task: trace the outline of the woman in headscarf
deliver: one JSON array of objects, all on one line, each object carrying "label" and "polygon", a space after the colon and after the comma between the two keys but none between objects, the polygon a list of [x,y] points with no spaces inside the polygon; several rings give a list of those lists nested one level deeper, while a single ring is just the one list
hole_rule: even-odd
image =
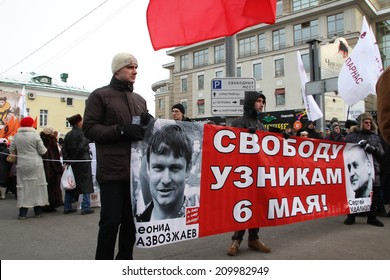
[{"label": "woman in headscarf", "polygon": [[44,163],[44,167],[47,183],[48,197],[49,201],[49,205],[44,207],[43,210],[45,212],[52,212],[57,210],[55,209],[63,205],[62,192],[60,186],[61,177],[63,172],[63,168],[60,159],[60,153],[58,148],[57,139],[54,133],[54,129],[50,126],[45,126],[40,134],[42,140],[44,145],[47,149],[47,154],[43,155]]}]

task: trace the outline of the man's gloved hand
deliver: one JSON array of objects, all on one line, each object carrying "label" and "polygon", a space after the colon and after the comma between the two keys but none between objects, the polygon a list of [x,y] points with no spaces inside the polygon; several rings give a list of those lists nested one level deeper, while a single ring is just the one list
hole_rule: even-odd
[{"label": "man's gloved hand", "polygon": [[145,126],[147,126],[152,119],[153,121],[154,117],[152,115],[147,112],[142,112],[144,113],[141,113],[140,119],[140,123]]},{"label": "man's gloved hand", "polygon": [[358,144],[368,153],[371,154],[375,153],[376,149],[376,147],[371,145],[365,140],[360,140]]},{"label": "man's gloved hand", "polygon": [[358,146],[359,144],[361,148],[365,149],[365,148],[368,143],[366,140],[362,140],[358,142]]},{"label": "man's gloved hand", "polygon": [[376,149],[376,147],[369,144],[367,144],[364,149],[367,153],[371,154],[375,153]]},{"label": "man's gloved hand", "polygon": [[256,133],[256,128],[252,127],[249,128],[249,133],[254,134]]},{"label": "man's gloved hand", "polygon": [[128,124],[130,125],[118,126],[117,125],[117,130],[121,136],[127,140],[132,141],[144,140],[143,139],[145,134],[145,130],[142,126],[135,124]]}]

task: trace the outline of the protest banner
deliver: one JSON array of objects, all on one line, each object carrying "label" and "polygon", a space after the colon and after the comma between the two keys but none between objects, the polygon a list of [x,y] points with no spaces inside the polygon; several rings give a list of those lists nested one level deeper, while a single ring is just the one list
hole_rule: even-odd
[{"label": "protest banner", "polygon": [[[250,228],[282,225],[338,215],[368,211],[370,209],[374,174],[372,156],[365,153],[358,145],[307,138],[293,137],[285,140],[281,134],[259,131],[253,134],[244,129],[191,122],[177,122],[166,120],[157,120],[150,137],[132,148],[141,151],[138,166],[132,166],[132,185],[133,203],[138,206],[144,204],[139,211],[135,210],[137,234],[136,247],[152,247],[217,234]],[[191,173],[196,163],[186,161],[189,153],[193,154],[195,139],[200,139],[201,157],[195,157],[202,162],[194,184]],[[368,175],[358,181],[356,168],[360,163]],[[178,127],[179,133],[171,129],[166,135],[162,131],[171,126]]]}]

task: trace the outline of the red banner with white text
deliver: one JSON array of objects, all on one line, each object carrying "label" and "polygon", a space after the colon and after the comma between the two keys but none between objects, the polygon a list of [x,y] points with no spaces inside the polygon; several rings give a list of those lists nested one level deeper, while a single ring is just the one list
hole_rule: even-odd
[{"label": "red banner with white text", "polygon": [[202,163],[201,199],[200,216],[200,236],[204,236],[224,232],[257,227],[272,226],[349,213],[346,194],[343,157],[344,143],[319,142],[313,139],[292,137],[285,140],[282,135],[260,131],[255,134],[250,134],[239,129],[228,127],[220,129],[214,126],[205,126],[203,148],[204,157]]},{"label": "red banner with white text", "polygon": [[[169,120],[156,120],[154,131],[162,130],[169,126],[177,126],[180,133],[189,135],[184,139],[188,144],[178,143],[180,135],[172,135],[171,143],[166,140],[170,135],[153,137],[158,141],[147,140],[132,153],[133,179],[138,177],[139,184],[132,183],[133,202],[135,209],[137,236],[136,245],[140,247],[152,247],[217,234],[258,227],[274,226],[339,215],[370,211],[374,173],[372,156],[365,153],[359,145],[291,136],[285,140],[281,134],[259,131],[253,134],[244,129],[188,122],[176,122]],[[191,161],[185,161],[186,148],[192,152]],[[157,148],[152,148],[150,143],[157,143]],[[138,175],[134,175],[134,169],[138,170]],[[136,168],[136,157],[139,163]]]}]

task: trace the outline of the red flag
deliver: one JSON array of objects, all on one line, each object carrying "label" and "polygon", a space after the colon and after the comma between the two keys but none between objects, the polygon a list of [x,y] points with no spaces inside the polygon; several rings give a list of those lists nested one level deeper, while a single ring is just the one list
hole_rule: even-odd
[{"label": "red flag", "polygon": [[38,123],[37,116],[34,121],[33,128],[37,129]]},{"label": "red flag", "polygon": [[170,0],[150,0],[147,11],[147,22],[150,36],[153,47],[156,50],[164,48],[187,45],[202,41],[225,36],[230,36],[248,27],[263,23],[273,24],[276,19],[276,0]]},{"label": "red flag", "polygon": [[13,117],[15,116],[11,117],[4,127],[0,131],[0,138],[8,138],[16,134],[18,129],[20,126],[19,120],[15,117]]}]

